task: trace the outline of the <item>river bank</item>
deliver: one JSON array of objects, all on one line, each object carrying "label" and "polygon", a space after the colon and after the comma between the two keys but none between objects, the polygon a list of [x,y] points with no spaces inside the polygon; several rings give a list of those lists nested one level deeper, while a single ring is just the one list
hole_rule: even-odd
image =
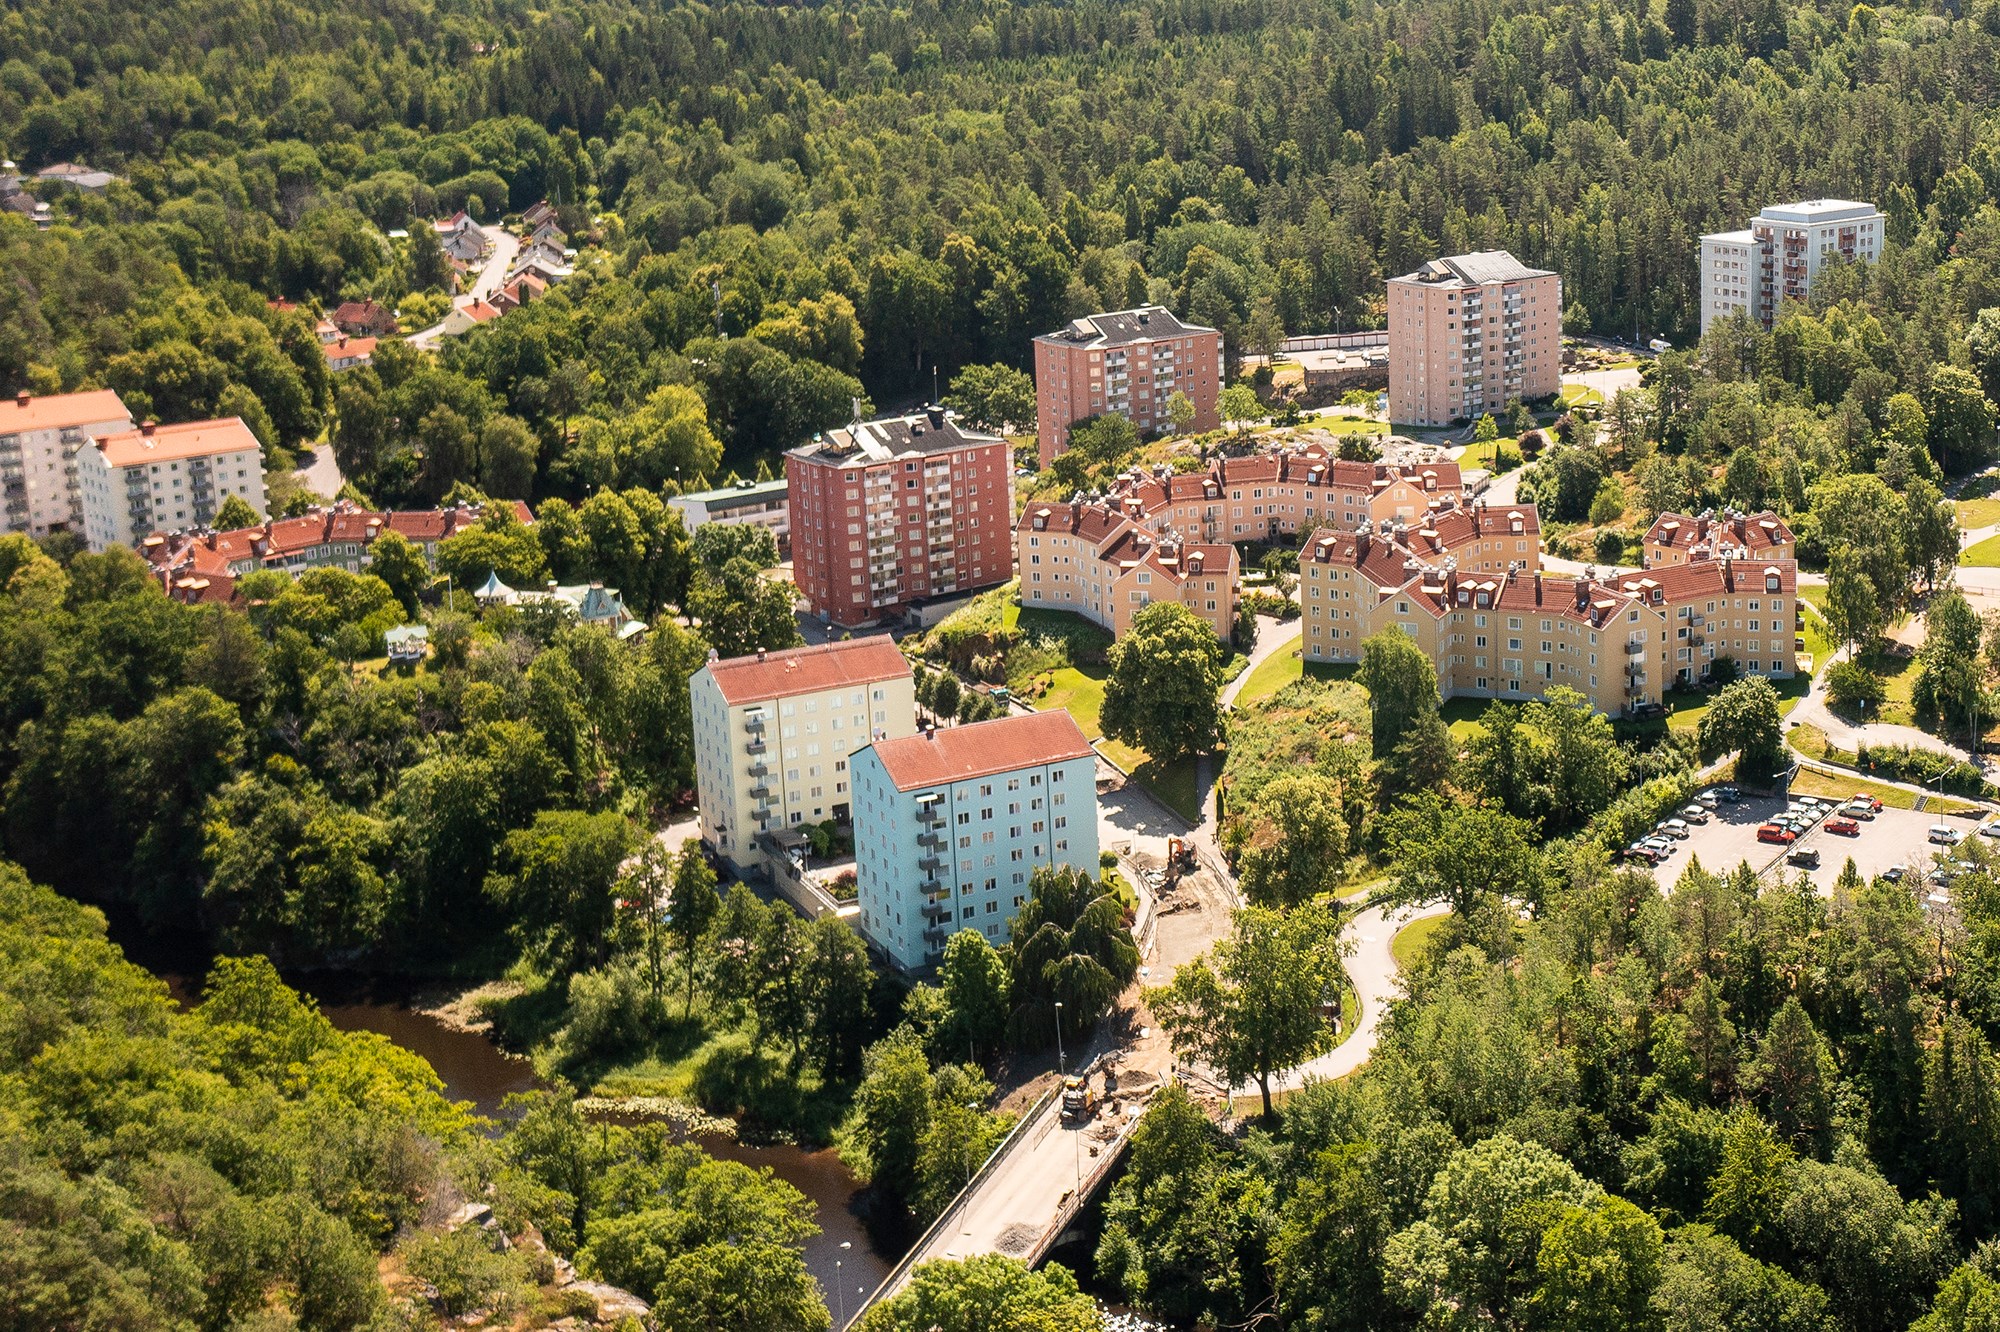
[{"label": "river bank", "polygon": [[[531,1061],[500,1049],[471,1001],[477,990],[460,991],[388,978],[347,973],[311,972],[286,976],[287,982],[314,998],[327,1018],[342,1031],[373,1031],[426,1060],[437,1073],[449,1098],[470,1102],[481,1116],[501,1118],[506,1097],[539,1085]],[[814,1202],[821,1231],[805,1243],[805,1262],[833,1308],[855,1306],[855,1290],[872,1291],[901,1254],[880,1252],[857,1205],[864,1187],[832,1149],[809,1150],[787,1145],[757,1145],[738,1141],[727,1120],[694,1125],[693,1140],[712,1156],[769,1170]],[[146,926],[132,912],[99,906],[106,911],[109,938],[134,962],[162,980],[177,1003],[194,1004],[213,955],[198,931]],[[604,1105],[609,1118],[638,1118]]]}]

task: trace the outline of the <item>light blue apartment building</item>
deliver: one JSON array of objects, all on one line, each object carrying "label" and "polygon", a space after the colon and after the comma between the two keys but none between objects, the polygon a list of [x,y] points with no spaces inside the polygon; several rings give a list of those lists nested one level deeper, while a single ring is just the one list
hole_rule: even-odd
[{"label": "light blue apartment building", "polygon": [[1099,850],[1094,753],[1069,713],[1059,710],[999,719],[876,742],[855,752],[850,761],[861,930],[900,966],[914,970],[937,964],[947,939],[959,929],[976,928],[997,945],[1005,941],[1015,912],[1027,899],[1030,875],[1039,866],[1071,866],[1096,876]]}]

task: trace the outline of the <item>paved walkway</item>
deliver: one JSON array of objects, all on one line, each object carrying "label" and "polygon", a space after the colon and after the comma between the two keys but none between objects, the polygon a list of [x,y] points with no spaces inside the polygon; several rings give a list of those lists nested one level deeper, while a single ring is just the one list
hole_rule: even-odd
[{"label": "paved walkway", "polygon": [[1975,757],[1963,746],[1912,726],[1880,722],[1861,724],[1851,723],[1834,712],[1826,701],[1831,665],[1849,658],[1849,649],[1843,647],[1832,653],[1823,667],[1816,672],[1808,694],[1797,703],[1787,718],[1788,723],[1802,723],[1819,727],[1833,744],[1850,751],[1861,745],[1902,745],[1947,753],[1961,760],[1975,762],[1991,776],[1995,770],[1993,760],[1986,756]]}]

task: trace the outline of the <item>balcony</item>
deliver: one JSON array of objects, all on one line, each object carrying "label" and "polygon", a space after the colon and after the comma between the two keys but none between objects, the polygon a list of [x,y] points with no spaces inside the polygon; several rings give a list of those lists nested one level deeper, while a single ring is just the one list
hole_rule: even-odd
[{"label": "balcony", "polygon": [[749,793],[753,798],[760,800],[767,799],[772,793],[767,781],[759,780],[750,788]]},{"label": "balcony", "polygon": [[1704,634],[1700,633],[1695,633],[1690,635],[1688,642],[1691,647],[1698,648],[1705,646],[1706,642],[1706,638]]},{"label": "balcony", "polygon": [[948,902],[932,901],[927,901],[922,908],[922,913],[926,919],[936,922],[942,922],[950,919],[953,910]]},{"label": "balcony", "polygon": [[1634,657],[1643,656],[1646,650],[1647,644],[1642,640],[1631,640],[1625,646],[1625,652],[1628,657]]},{"label": "balcony", "polygon": [[947,932],[942,925],[935,925],[925,929],[923,937],[929,944],[942,945],[946,940]]},{"label": "balcony", "polygon": [[770,774],[769,766],[760,759],[754,762],[748,767],[747,775],[754,780],[767,778]]},{"label": "balcony", "polygon": [[761,756],[767,752],[767,744],[764,739],[754,736],[745,745],[746,753],[753,756]]},{"label": "balcony", "polygon": [[945,867],[943,859],[936,855],[929,855],[920,859],[918,863],[919,869],[928,874],[935,875],[940,874]]},{"label": "balcony", "polygon": [[933,831],[926,831],[919,834],[917,841],[919,846],[933,852],[941,852],[945,847],[944,837],[940,833]]},{"label": "balcony", "polygon": [[746,729],[752,732],[762,732],[766,725],[766,717],[761,713],[755,712],[745,714],[744,723]]}]

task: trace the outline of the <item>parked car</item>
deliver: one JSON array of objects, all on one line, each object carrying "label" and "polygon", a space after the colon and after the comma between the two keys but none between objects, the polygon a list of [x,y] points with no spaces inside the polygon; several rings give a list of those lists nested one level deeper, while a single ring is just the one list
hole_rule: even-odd
[{"label": "parked car", "polygon": [[1873,820],[1878,812],[1869,802],[1861,800],[1851,800],[1839,808],[1839,812],[1847,817],[1864,820]]},{"label": "parked car", "polygon": [[1676,849],[1676,843],[1670,838],[1656,833],[1643,839],[1641,845],[1651,848],[1663,859],[1672,855]]},{"label": "parked car", "polygon": [[1964,835],[1961,831],[1947,825],[1939,824],[1930,827],[1927,836],[1930,843],[1948,846],[1955,846],[1962,840]]},{"label": "parked car", "polygon": [[1903,864],[1892,864],[1878,876],[1888,882],[1897,883],[1902,881],[1908,872]]},{"label": "parked car", "polygon": [[1657,865],[1662,858],[1652,849],[1640,843],[1635,843],[1625,849],[1623,854],[1627,860],[1636,861],[1650,865]]},{"label": "parked car", "polygon": [[1860,829],[1860,825],[1856,820],[1846,817],[1835,817],[1828,820],[1825,826],[1827,832],[1847,836],[1858,836]]},{"label": "parked car", "polygon": [[1812,795],[1801,795],[1796,798],[1796,803],[1809,809],[1814,809],[1824,804],[1830,806],[1831,802]]},{"label": "parked car", "polygon": [[1697,803],[1684,808],[1679,815],[1681,819],[1690,824],[1707,824],[1711,818],[1710,810],[1702,805]]},{"label": "parked car", "polygon": [[1713,811],[1719,803],[1719,797],[1714,789],[1701,791],[1696,798],[1696,803],[1708,810]]},{"label": "parked car", "polygon": [[2000,838],[2000,818],[1983,824],[1976,830],[1979,835],[1990,838]]},{"label": "parked car", "polygon": [[1928,877],[1928,882],[1939,887],[1948,885],[1954,877],[1951,871],[1942,867],[1933,870]]},{"label": "parked car", "polygon": [[1864,792],[1860,792],[1850,797],[1849,803],[1859,803],[1868,805],[1872,813],[1879,813],[1883,807],[1882,800]]},{"label": "parked car", "polygon": [[1715,793],[1719,799],[1727,803],[1737,803],[1743,799],[1740,789],[1732,785],[1726,785],[1715,788]]},{"label": "parked car", "polygon": [[1757,839],[1761,842],[1787,845],[1795,841],[1797,834],[1791,829],[1774,822],[1769,822],[1760,826],[1757,832]]},{"label": "parked car", "polygon": [[1690,835],[1690,828],[1685,820],[1678,818],[1669,818],[1658,825],[1656,832],[1681,840],[1687,839]]},{"label": "parked car", "polygon": [[1810,868],[1817,868],[1820,864],[1821,858],[1818,849],[1806,847],[1798,847],[1790,851],[1786,857],[1787,863],[1796,866]]}]

